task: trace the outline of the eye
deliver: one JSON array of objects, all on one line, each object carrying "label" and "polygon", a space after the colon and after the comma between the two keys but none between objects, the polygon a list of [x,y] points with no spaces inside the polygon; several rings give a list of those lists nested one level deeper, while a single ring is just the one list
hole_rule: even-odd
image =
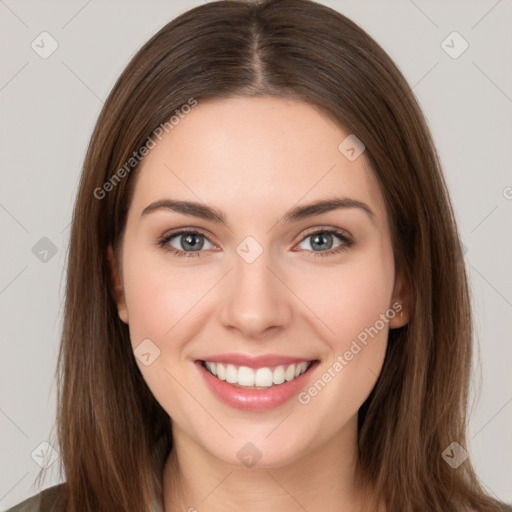
[{"label": "eye", "polygon": [[[210,249],[215,247],[204,234],[198,231],[190,230],[184,230],[165,235],[158,241],[158,245],[166,251],[174,254],[180,257],[197,257],[201,256],[202,249]],[[320,256],[320,257],[332,255],[346,250],[353,245],[353,241],[347,237],[345,233],[340,230],[331,228],[322,228],[307,234],[303,239],[299,245],[304,244],[308,239],[312,239],[309,243],[311,249],[300,247],[315,257]],[[338,245],[334,245],[336,237],[339,240]],[[205,242],[211,246],[212,247],[205,247]]]},{"label": "eye", "polygon": [[[318,256],[322,257],[342,252],[352,246],[353,242],[340,230],[331,228],[322,228],[306,235],[301,244],[304,244],[308,239],[312,239],[309,244],[312,250],[306,248],[307,251],[312,253],[311,256]],[[340,243],[333,247],[333,239],[339,238]]]},{"label": "eye", "polygon": [[[208,240],[206,236],[199,232],[195,231],[180,231],[165,236],[157,243],[167,251],[175,254],[178,256],[183,256],[188,257],[199,256],[199,252],[205,247],[205,241],[213,247],[213,244]],[[212,247],[206,247],[207,249]]]}]

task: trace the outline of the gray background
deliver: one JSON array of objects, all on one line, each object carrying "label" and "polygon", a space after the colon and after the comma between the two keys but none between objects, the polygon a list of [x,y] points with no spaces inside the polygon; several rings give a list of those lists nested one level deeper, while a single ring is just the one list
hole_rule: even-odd
[{"label": "gray background", "polygon": [[[0,360],[0,511],[39,491],[33,484],[41,463],[54,452],[39,446],[41,442],[51,441],[56,401],[53,376],[59,339],[70,216],[86,147],[100,109],[117,76],[140,45],[176,15],[201,3],[197,1],[40,1],[0,0],[1,187],[0,192],[1,263],[0,270],[1,355]],[[511,173],[512,87],[511,0],[440,1],[414,0],[360,1],[331,0],[322,2],[342,12],[368,31],[391,55],[413,87],[427,117],[444,166],[466,252],[475,309],[476,346],[481,358],[473,378],[468,450],[479,475],[490,492],[512,503],[512,387],[511,383],[512,349],[512,253],[512,177]],[[30,46],[43,30],[49,32],[60,46],[45,60]],[[469,48],[457,58],[450,57],[440,44],[455,30],[469,43]],[[60,482],[54,463],[43,486]],[[45,236],[55,245],[56,254],[40,252],[49,241],[39,242]],[[461,41],[447,39],[453,53],[461,48]]]}]

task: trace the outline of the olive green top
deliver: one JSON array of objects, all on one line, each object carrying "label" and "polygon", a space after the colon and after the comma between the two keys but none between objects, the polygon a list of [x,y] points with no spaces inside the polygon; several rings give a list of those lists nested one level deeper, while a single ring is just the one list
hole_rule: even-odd
[{"label": "olive green top", "polygon": [[[32,497],[7,510],[6,512],[66,512],[59,500],[59,488],[64,484],[60,484],[44,490]],[[150,509],[150,512],[163,512],[163,505],[160,497],[155,497]],[[502,512],[512,512],[512,506],[508,504],[503,504]]]},{"label": "olive green top", "polygon": [[[59,491],[63,484],[59,484],[44,490],[7,510],[6,512],[64,512],[65,509],[60,501]],[[163,505],[160,497],[155,497],[150,509],[151,512],[163,512]]]}]

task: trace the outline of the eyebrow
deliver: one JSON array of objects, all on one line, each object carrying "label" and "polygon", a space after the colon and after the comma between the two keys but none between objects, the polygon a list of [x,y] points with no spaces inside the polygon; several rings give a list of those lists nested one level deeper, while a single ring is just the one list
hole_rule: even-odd
[{"label": "eyebrow", "polygon": [[[369,216],[371,220],[374,220],[375,214],[367,204],[358,200],[347,198],[333,198],[331,199],[320,200],[309,204],[295,207],[286,212],[278,221],[278,223],[290,223],[339,209],[345,209],[356,208],[362,210]],[[226,225],[226,219],[224,213],[203,203],[191,201],[184,201],[168,199],[164,199],[153,202],[142,211],[141,217],[160,210],[172,211],[186,215],[189,215],[216,223]]]}]

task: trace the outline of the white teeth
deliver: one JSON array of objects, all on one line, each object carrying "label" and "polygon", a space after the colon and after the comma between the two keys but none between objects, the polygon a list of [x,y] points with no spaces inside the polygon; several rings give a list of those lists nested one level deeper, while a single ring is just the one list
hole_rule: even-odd
[{"label": "white teeth", "polygon": [[288,381],[290,381],[294,379],[295,375],[295,365],[289,365],[285,372],[285,379]]},{"label": "white teeth", "polygon": [[272,386],[273,382],[273,374],[271,368],[260,368],[256,371],[255,378],[255,385],[258,387],[268,387]]},{"label": "white teeth", "polygon": [[226,368],[226,381],[229,383],[236,383],[238,378],[238,370],[234,365],[230,364],[228,364]]},{"label": "white teeth", "polygon": [[238,374],[237,383],[243,386],[254,386],[255,382],[255,373],[253,369],[245,366],[241,366],[238,370]]},{"label": "white teeth", "polygon": [[206,361],[205,365],[209,372],[216,376],[220,379],[236,385],[249,387],[264,388],[282,384],[285,380],[289,382],[304,373],[310,365],[310,362],[304,362],[296,364],[291,364],[286,367],[282,365],[272,368],[266,367],[255,369],[249,367],[243,366],[238,367],[232,364],[226,364]]},{"label": "white teeth", "polygon": [[273,384],[274,384],[278,385],[283,383],[285,379],[285,370],[283,365],[276,367],[273,372]]},{"label": "white teeth", "polygon": [[226,373],[225,366],[217,363],[216,367],[217,373],[217,377],[221,380],[225,380],[226,378]]},{"label": "white teeth", "polygon": [[208,369],[213,375],[217,375],[216,364],[215,362],[205,362],[205,364]]}]

